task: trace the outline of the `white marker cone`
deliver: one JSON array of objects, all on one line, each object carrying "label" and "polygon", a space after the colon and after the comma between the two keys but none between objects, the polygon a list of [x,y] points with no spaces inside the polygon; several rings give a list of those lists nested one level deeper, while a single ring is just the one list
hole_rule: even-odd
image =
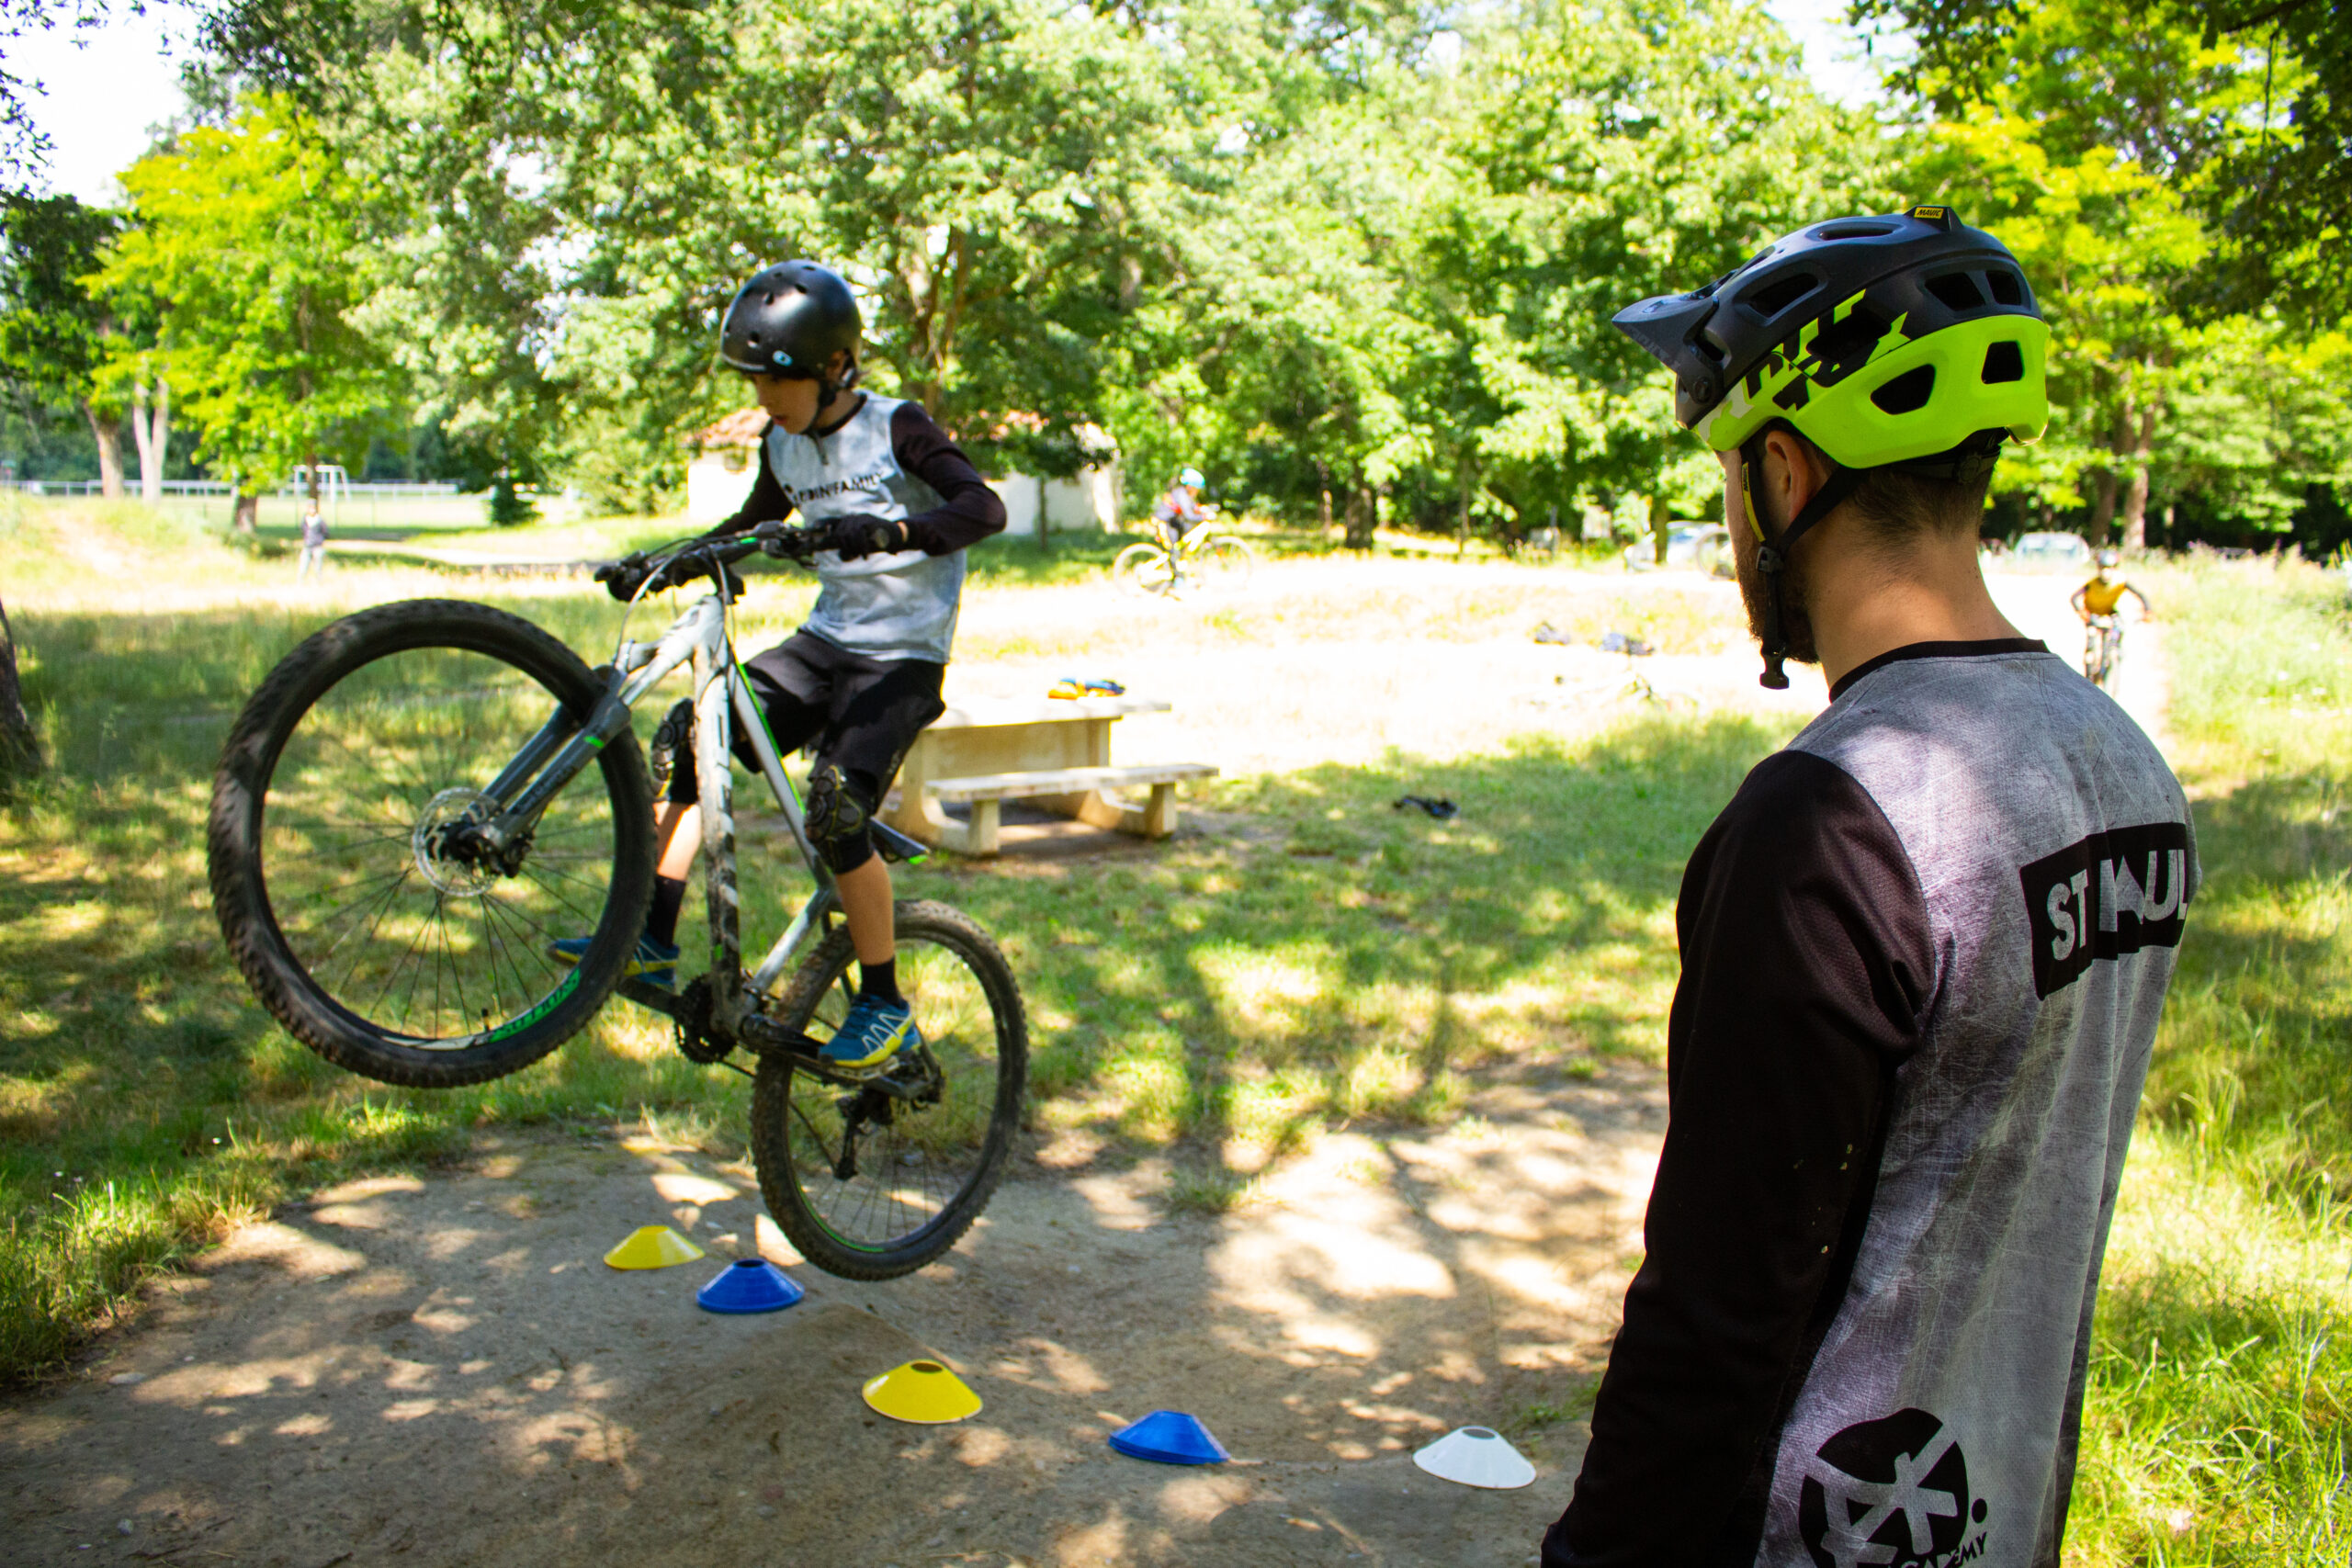
[{"label": "white marker cone", "polygon": [[1424,1471],[1442,1479],[1466,1485],[1489,1489],[1515,1489],[1528,1486],[1535,1477],[1534,1466],[1495,1431],[1479,1427],[1461,1427],[1414,1453],[1414,1462]]}]

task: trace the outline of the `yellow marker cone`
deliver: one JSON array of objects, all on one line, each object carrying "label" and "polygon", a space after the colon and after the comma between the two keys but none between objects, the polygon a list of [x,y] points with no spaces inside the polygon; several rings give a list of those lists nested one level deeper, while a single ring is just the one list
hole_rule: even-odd
[{"label": "yellow marker cone", "polygon": [[945,1424],[967,1418],[982,1409],[982,1400],[947,1369],[937,1361],[913,1360],[871,1380],[863,1386],[865,1401],[878,1412],[896,1420],[915,1424]]},{"label": "yellow marker cone", "polygon": [[605,1255],[604,1260],[611,1267],[621,1269],[651,1269],[694,1261],[705,1256],[704,1250],[668,1225],[642,1226]]}]

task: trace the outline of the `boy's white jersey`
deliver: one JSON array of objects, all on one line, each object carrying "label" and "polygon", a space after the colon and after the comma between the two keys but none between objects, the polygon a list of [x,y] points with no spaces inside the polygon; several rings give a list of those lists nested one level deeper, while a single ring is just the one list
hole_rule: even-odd
[{"label": "boy's white jersey", "polygon": [[[963,550],[934,556],[910,548],[845,562],[834,552],[820,552],[814,561],[822,587],[805,628],[842,648],[879,660],[918,659],[944,663],[950,657],[966,566]],[[893,417],[903,400],[868,396],[850,420],[825,435],[792,434],[772,423],[764,436],[765,462],[799,517],[810,523],[858,513],[895,521],[939,509],[943,499],[932,486],[902,467],[893,446]]]}]

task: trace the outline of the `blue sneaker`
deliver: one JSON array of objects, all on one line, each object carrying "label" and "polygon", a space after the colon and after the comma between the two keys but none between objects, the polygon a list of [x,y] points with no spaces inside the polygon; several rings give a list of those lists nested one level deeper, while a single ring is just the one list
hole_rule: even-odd
[{"label": "blue sneaker", "polygon": [[[641,935],[634,953],[623,968],[622,977],[639,977],[660,989],[675,990],[675,965],[682,953],[678,945],[662,942],[649,935]],[[593,940],[587,936],[554,940],[548,943],[547,953],[563,963],[577,964],[585,954]]]},{"label": "blue sneaker", "polygon": [[820,1051],[826,1062],[843,1067],[866,1067],[882,1064],[902,1050],[919,1049],[922,1041],[912,1018],[910,1007],[903,1002],[886,1002],[863,994],[856,998],[840,1027]]}]

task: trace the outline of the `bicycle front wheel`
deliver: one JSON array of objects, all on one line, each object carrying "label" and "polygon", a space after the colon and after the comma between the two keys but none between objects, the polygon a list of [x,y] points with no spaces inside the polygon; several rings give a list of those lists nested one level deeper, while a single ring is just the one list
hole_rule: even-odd
[{"label": "bicycle front wheel", "polygon": [[[301,644],[267,677],[234,724],[217,773],[207,845],[213,903],[232,953],[259,1000],[296,1038],[334,1064],[390,1084],[443,1088],[498,1077],[537,1060],[579,1030],[605,1001],[634,946],[652,888],[650,790],[634,738],[624,731],[554,798],[526,841],[492,852],[467,834],[489,784],[560,707],[584,719],[603,686],[569,648],[529,622],[479,604],[416,600],[371,609],[334,623]],[[589,938],[577,968],[546,952],[552,938]]]},{"label": "bicycle front wheel", "polygon": [[1218,536],[1207,542],[1190,570],[1206,591],[1227,593],[1238,592],[1247,587],[1255,567],[1255,552],[1240,539]]},{"label": "bicycle front wheel", "polygon": [[[976,1219],[998,1182],[1021,1114],[1026,1071],[1026,1023],[1016,981],[994,941],[960,911],[932,901],[905,901],[896,907],[897,976],[922,1038],[922,1060],[893,1070],[890,1079],[920,1090],[899,1096],[877,1083],[853,1089],[814,1077],[777,1054],[762,1056],[754,1089],[752,1144],[764,1201],[775,1221],[806,1258],[837,1276],[885,1280],[911,1272],[950,1248]],[[852,998],[849,973],[854,956],[846,929],[833,931],[796,973],[775,1015],[788,1027],[824,1041],[842,1020]]]},{"label": "bicycle front wheel", "polygon": [[1155,545],[1140,543],[1126,547],[1114,559],[1111,572],[1115,583],[1125,592],[1138,595],[1165,596],[1172,588],[1175,579],[1174,562],[1169,552]]}]

